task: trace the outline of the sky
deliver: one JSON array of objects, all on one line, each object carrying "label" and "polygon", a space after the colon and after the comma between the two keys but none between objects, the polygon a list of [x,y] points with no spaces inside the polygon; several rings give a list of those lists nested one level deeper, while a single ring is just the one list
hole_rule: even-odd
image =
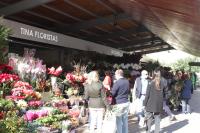
[{"label": "sky", "polygon": [[177,60],[182,59],[189,57],[192,57],[192,55],[186,53],[178,50],[171,50],[169,51],[165,51],[156,53],[152,53],[150,54],[144,55],[142,60],[150,59],[157,60],[162,64],[164,65],[168,65],[172,63],[175,63]]}]

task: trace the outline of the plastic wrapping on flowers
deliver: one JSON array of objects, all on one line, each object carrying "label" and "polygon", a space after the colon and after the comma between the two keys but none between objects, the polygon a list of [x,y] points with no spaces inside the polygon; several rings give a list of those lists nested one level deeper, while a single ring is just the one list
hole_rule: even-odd
[{"label": "plastic wrapping on flowers", "polygon": [[30,83],[33,87],[34,88],[36,87],[36,83],[41,81],[42,80],[46,79],[46,65],[43,65],[43,61],[35,58],[34,57],[36,50],[34,49],[29,49],[25,48],[24,51],[24,55],[25,56],[21,57],[17,54],[11,53],[8,54],[9,60],[9,65],[12,66],[13,70],[18,74],[23,81],[26,81]]}]

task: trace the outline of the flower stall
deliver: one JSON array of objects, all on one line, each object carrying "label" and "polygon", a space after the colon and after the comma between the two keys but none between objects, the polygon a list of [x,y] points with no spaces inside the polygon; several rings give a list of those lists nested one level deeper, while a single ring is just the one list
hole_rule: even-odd
[{"label": "flower stall", "polygon": [[[13,53],[9,53],[9,61],[8,66],[4,64],[0,65],[0,132],[14,133],[19,132],[25,133],[30,132],[61,132],[66,133],[78,127],[81,123],[83,111],[83,106],[82,97],[84,89],[83,84],[87,78],[83,77],[87,67],[85,66],[76,66],[74,72],[68,73],[64,76],[63,71],[61,66],[57,68],[52,67],[47,69],[45,64],[44,66],[42,60],[34,58],[35,52],[37,52],[33,49],[25,49],[23,57]],[[47,90],[49,99],[47,100],[43,100],[45,91]],[[62,76],[66,78],[62,79]]]}]

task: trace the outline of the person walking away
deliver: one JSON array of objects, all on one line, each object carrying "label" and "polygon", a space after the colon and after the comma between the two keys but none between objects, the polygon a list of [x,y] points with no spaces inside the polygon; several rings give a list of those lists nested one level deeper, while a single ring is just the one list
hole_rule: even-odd
[{"label": "person walking away", "polygon": [[[101,133],[103,120],[104,110],[105,112],[105,107],[107,106],[105,101],[104,101],[106,98],[103,88],[103,84],[100,82],[98,72],[96,71],[91,71],[88,76],[89,80],[88,84],[85,85],[85,94],[84,99],[89,100],[89,116],[90,122],[89,127],[90,133],[95,133],[93,132]],[[95,128],[97,128],[96,132],[95,129]]]},{"label": "person walking away", "polygon": [[182,113],[188,114],[186,113],[191,113],[189,102],[189,101],[191,98],[192,88],[193,90],[192,86],[193,88],[192,82],[189,77],[189,74],[185,74],[184,76],[185,78],[183,88],[181,92],[181,97],[182,109]]},{"label": "person walking away", "polygon": [[134,99],[135,96],[137,102],[134,103],[137,103],[135,109],[136,107],[136,110],[139,122],[139,126],[142,127],[144,126],[144,111],[143,102],[145,98],[147,88],[149,80],[147,79],[148,77],[148,72],[145,70],[144,70],[141,72],[141,76],[137,78],[136,78],[133,90],[133,95],[132,93],[133,97],[132,95],[133,99]]},{"label": "person walking away", "polygon": [[161,122],[160,113],[162,112],[163,108],[163,97],[165,88],[165,84],[161,77],[161,73],[160,70],[155,70],[154,72],[153,79],[148,85],[146,94],[145,99],[143,104],[145,107],[146,112],[145,113],[145,119],[147,123],[147,133],[150,133],[151,129],[151,124],[154,116],[155,120],[155,129],[154,133],[159,133],[160,129],[160,120]]},{"label": "person walking away", "polygon": [[123,70],[119,69],[115,72],[116,81],[113,86],[111,91],[112,93],[112,95],[115,100],[116,104],[114,105],[113,106],[112,110],[116,116],[117,133],[128,133],[128,121],[129,103],[128,97],[129,93],[129,82],[128,80],[124,78],[124,75]]}]

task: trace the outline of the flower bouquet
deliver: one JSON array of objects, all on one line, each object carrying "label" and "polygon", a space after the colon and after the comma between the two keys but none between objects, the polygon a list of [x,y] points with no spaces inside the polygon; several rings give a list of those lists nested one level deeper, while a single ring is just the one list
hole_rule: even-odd
[{"label": "flower bouquet", "polygon": [[16,75],[4,73],[0,74],[0,86],[1,96],[2,98],[5,94],[6,95],[10,94],[10,90],[12,89],[12,83],[15,81],[19,80],[19,77]]},{"label": "flower bouquet", "polygon": [[25,113],[27,109],[28,105],[26,101],[24,100],[18,100],[20,101],[16,101],[18,109],[19,107],[23,114],[24,113]]},{"label": "flower bouquet", "polygon": [[42,109],[44,110],[31,110],[27,111],[25,115],[24,114],[24,119],[27,121],[32,121],[37,119],[43,117],[47,116],[49,113],[49,111],[47,110]]},{"label": "flower bouquet", "polygon": [[24,51],[24,56],[22,57],[18,56],[18,55],[13,53],[9,53],[9,64],[12,68],[13,66],[14,71],[17,72],[22,80],[31,83],[31,84],[35,89],[36,81],[37,79],[41,78],[46,79],[46,65],[42,65],[42,60],[36,59],[34,57],[36,51],[34,50],[36,49],[29,49],[25,48]]},{"label": "flower bouquet", "polygon": [[33,100],[28,102],[28,107],[32,109],[36,109],[43,105],[43,102],[41,101]]},{"label": "flower bouquet", "polygon": [[55,91],[58,87],[57,81],[57,77],[62,73],[62,68],[60,65],[56,70],[54,67],[48,68],[48,74],[52,75],[51,76],[51,80],[52,90]]},{"label": "flower bouquet", "polygon": [[11,94],[11,96],[7,96],[7,98],[15,100],[23,99],[30,100],[34,99],[36,100],[41,98],[41,94],[39,92],[35,92],[32,88],[32,87],[29,83],[20,81],[18,81],[14,83],[14,87],[11,91],[12,96]]}]

